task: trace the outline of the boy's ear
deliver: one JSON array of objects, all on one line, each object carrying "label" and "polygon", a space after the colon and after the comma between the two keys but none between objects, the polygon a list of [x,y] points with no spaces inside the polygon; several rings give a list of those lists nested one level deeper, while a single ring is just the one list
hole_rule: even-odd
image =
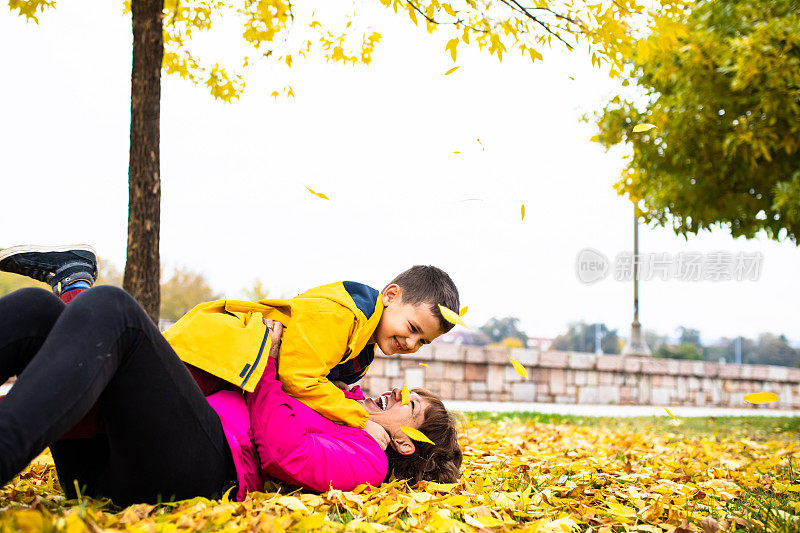
[{"label": "boy's ear", "polygon": [[400,298],[402,293],[402,289],[396,284],[389,284],[384,290],[382,296],[384,306]]},{"label": "boy's ear", "polygon": [[396,452],[402,455],[409,455],[413,454],[415,450],[415,446],[412,439],[403,432],[399,431],[391,438],[390,444]]}]

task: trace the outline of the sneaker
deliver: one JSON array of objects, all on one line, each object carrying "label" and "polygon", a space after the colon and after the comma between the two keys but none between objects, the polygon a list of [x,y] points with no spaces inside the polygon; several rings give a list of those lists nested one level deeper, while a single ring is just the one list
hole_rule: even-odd
[{"label": "sneaker", "polygon": [[55,294],[60,295],[65,287],[77,281],[86,281],[90,286],[94,284],[98,275],[96,254],[93,248],[87,245],[45,246],[23,245],[0,250],[0,271],[8,272],[25,276],[50,284]]}]

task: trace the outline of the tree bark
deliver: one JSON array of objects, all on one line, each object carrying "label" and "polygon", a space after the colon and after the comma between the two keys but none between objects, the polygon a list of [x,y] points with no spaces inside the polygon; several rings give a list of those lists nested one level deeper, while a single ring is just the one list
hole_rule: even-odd
[{"label": "tree bark", "polygon": [[162,18],[163,0],[132,0],[131,4],[132,12],[133,47],[131,101],[130,153],[129,168],[129,205],[127,253],[123,287],[141,304],[152,319],[157,323],[159,315],[160,299],[160,255],[159,250],[160,228],[160,82],[163,53]]}]

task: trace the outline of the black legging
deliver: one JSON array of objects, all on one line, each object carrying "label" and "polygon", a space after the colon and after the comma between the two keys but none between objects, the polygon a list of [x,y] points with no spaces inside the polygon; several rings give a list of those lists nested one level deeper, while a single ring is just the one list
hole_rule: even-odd
[{"label": "black legging", "polygon": [[[45,448],[50,446],[61,485],[68,497],[75,497],[74,480],[91,496],[111,498],[118,505],[189,498],[194,496],[217,497],[236,480],[236,473],[220,421],[184,365],[137,302],[120,288],[104,286],[85,291],[66,306],[52,294],[42,289],[21,289],[0,299],[0,384],[15,374],[19,378],[0,405],[0,486],[8,482]],[[92,438],[57,440],[85,416],[95,404],[106,431]]]}]

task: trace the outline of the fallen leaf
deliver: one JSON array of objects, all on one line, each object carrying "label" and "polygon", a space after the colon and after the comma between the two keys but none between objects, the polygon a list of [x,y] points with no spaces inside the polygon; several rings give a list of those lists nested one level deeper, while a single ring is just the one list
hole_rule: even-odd
[{"label": "fallen leaf", "polygon": [[647,123],[637,124],[633,129],[633,133],[638,133],[648,131],[652,129],[657,127],[653,124]]},{"label": "fallen leaf", "polygon": [[509,356],[508,357],[510,361],[511,361],[512,365],[519,375],[526,378],[528,375],[527,370],[518,362]]},{"label": "fallen leaf", "polygon": [[686,519],[683,519],[680,525],[670,531],[670,533],[697,533],[696,529],[688,523]]},{"label": "fallen leaf", "polygon": [[761,404],[774,402],[780,400],[777,394],[770,392],[758,392],[756,393],[749,393],[744,396],[744,401],[748,402],[752,404]]},{"label": "fallen leaf", "polygon": [[429,438],[420,431],[414,428],[406,426],[401,426],[401,430],[412,439],[417,441],[430,443],[431,444],[435,444]]},{"label": "fallen leaf", "polygon": [[470,329],[461,319],[459,315],[453,311],[439,304],[439,309],[444,319],[453,324],[457,325],[461,325]]},{"label": "fallen leaf", "polygon": [[701,520],[701,525],[703,529],[703,533],[717,533],[720,529],[720,525],[712,516],[708,516]]}]

